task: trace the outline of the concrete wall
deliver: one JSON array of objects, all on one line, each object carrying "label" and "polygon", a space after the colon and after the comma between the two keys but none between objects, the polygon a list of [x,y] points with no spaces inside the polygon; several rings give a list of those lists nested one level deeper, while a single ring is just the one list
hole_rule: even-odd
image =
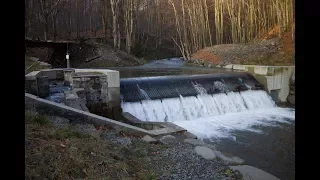
[{"label": "concrete wall", "polygon": [[253,75],[259,82],[263,84],[268,91],[273,95],[275,99],[273,100],[280,102],[286,102],[290,91],[289,81],[291,76],[294,74],[295,70],[295,66],[267,66],[247,65],[243,65],[231,64],[233,65],[228,65],[223,68],[246,71]]},{"label": "concrete wall", "polygon": [[25,93],[25,106],[27,107],[34,108],[38,111],[43,112],[57,116],[65,117],[74,122],[83,123],[87,123],[96,125],[100,126],[103,125],[107,125],[112,127],[116,129],[123,129],[127,131],[133,131],[137,133],[147,134],[152,135],[156,135],[151,132],[147,130],[137,127],[130,125],[117,121],[94,114],[76,109],[71,107],[43,99],[27,93]]},{"label": "concrete wall", "polygon": [[[25,93],[25,106],[28,108],[36,109],[37,111],[52,115],[64,117],[68,119],[74,123],[86,123],[93,124],[99,126],[106,125],[112,127],[117,130],[120,131],[132,132],[136,134],[140,134],[142,135],[147,134],[152,136],[156,136],[174,133],[186,133],[186,130],[172,123],[163,123],[165,122],[160,123],[152,122],[153,125],[151,126],[150,130],[138,127],[128,124],[117,121],[88,112],[83,111],[76,108],[71,107],[61,104],[46,100],[30,94]],[[139,122],[129,119],[136,118],[131,115],[125,116],[131,121],[141,125],[149,126],[147,125],[151,123],[139,121]],[[153,128],[156,126],[158,128]]]}]

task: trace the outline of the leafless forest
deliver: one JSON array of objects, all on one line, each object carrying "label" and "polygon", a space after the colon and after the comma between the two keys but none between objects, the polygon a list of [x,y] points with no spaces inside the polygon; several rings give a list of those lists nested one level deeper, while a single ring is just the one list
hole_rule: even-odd
[{"label": "leafless forest", "polygon": [[276,35],[281,37],[281,34],[291,28],[294,21],[294,0],[25,0],[25,36],[35,39],[47,40],[66,39],[95,38],[102,38],[111,42],[113,46],[114,50],[121,49],[126,51],[130,54],[146,48],[158,49],[163,47],[177,51],[186,59],[190,58],[191,54],[202,48],[218,44],[239,43],[248,43],[255,39],[260,39],[274,28],[278,29]]}]

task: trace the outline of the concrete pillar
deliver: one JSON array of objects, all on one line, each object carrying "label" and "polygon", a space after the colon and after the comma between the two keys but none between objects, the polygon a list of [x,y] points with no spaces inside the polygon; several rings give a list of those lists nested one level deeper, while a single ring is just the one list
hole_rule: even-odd
[{"label": "concrete pillar", "polygon": [[64,72],[64,80],[70,82],[68,83],[73,84],[73,80],[72,76],[74,75],[75,70],[73,69],[65,69],[63,70]]}]

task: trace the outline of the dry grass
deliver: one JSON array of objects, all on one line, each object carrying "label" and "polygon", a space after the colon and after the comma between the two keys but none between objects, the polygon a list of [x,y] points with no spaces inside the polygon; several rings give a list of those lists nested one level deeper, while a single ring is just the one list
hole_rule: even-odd
[{"label": "dry grass", "polygon": [[25,115],[25,127],[26,131],[25,144],[25,179],[113,179],[156,179],[156,176],[144,166],[143,158],[145,155],[143,148],[146,144],[133,143],[130,148],[123,146],[112,144],[101,138],[92,136],[78,131],[70,126],[63,128],[58,128],[44,115],[39,114],[33,111],[26,110]]},{"label": "dry grass", "polygon": [[40,63],[35,61],[30,60],[30,58],[29,57],[25,57],[25,74],[27,74],[33,71],[35,71],[43,69],[47,69],[48,67],[40,65]]}]

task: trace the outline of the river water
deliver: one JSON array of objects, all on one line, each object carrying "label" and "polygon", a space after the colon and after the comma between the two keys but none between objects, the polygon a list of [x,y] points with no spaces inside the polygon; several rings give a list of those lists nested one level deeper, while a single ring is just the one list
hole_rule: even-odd
[{"label": "river water", "polygon": [[[279,107],[274,103],[269,95],[263,91],[245,91],[247,92],[212,95],[201,94],[197,96],[174,98],[159,100],[147,100],[139,102],[127,103],[122,103],[123,110],[131,113],[142,120],[149,121],[170,121],[182,127],[195,134],[200,138],[209,143],[216,145],[218,150],[244,159],[246,164],[259,168],[283,180],[295,180],[295,108]],[[170,60],[159,60],[142,66],[132,67],[110,68],[120,71],[121,78],[132,77],[158,76],[171,75],[202,74],[232,72],[231,70],[216,68],[192,67],[187,67],[183,65],[183,61],[179,58],[174,58]]]}]

